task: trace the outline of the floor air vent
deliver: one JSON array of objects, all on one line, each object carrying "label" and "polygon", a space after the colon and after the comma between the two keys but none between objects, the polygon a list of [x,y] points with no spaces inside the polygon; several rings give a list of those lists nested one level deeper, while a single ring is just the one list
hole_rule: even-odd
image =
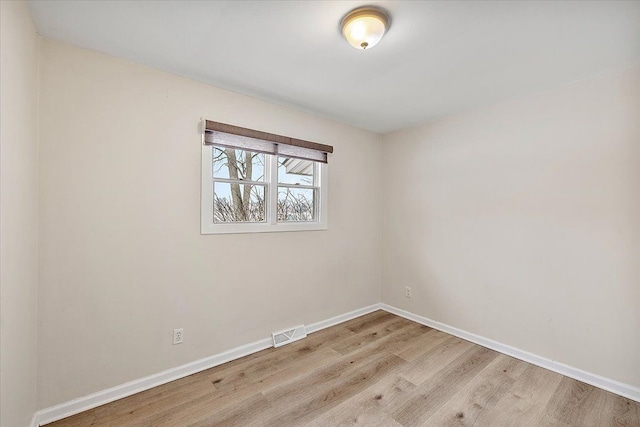
[{"label": "floor air vent", "polygon": [[277,348],[283,345],[305,338],[307,335],[304,325],[300,325],[283,331],[275,332],[272,334],[273,342],[273,346]]}]

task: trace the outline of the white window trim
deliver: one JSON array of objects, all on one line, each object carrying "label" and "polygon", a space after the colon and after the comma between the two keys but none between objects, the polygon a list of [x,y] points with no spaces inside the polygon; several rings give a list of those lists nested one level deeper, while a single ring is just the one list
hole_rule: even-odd
[{"label": "white window trim", "polygon": [[328,178],[327,173],[328,165],[320,162],[315,162],[319,183],[319,194],[317,198],[317,221],[293,222],[277,222],[275,211],[277,203],[277,168],[272,164],[277,162],[277,155],[265,155],[272,157],[264,171],[269,174],[270,179],[266,186],[271,209],[267,209],[266,216],[266,222],[256,223],[225,223],[217,224],[213,222],[213,146],[203,144],[202,148],[201,183],[201,234],[228,234],[274,232],[309,231],[327,230],[328,223],[327,219],[328,209]]}]

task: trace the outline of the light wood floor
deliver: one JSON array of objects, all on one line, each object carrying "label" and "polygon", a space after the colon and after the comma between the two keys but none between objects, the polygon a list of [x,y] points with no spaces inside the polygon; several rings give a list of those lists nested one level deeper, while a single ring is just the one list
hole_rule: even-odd
[{"label": "light wood floor", "polygon": [[301,341],[276,349],[269,349],[59,421],[48,427],[95,426],[338,426],[352,425],[373,426],[511,426],[640,426],[640,404],[635,402],[382,311],[378,311],[313,334]]}]

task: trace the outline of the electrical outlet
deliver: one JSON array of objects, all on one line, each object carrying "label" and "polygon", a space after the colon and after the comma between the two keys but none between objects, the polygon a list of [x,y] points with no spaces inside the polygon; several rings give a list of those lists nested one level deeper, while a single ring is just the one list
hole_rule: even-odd
[{"label": "electrical outlet", "polygon": [[180,344],[183,342],[183,328],[173,329],[173,345]]},{"label": "electrical outlet", "polygon": [[411,287],[406,287],[405,290],[405,295],[407,298],[411,298],[412,296],[412,291]]}]

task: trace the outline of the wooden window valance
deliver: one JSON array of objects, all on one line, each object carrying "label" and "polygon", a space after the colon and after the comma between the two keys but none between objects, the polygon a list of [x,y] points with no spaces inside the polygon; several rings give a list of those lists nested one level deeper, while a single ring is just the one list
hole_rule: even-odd
[{"label": "wooden window valance", "polygon": [[204,124],[204,145],[218,145],[295,158],[317,161],[327,163],[327,153],[333,153],[333,146],[288,137],[250,129],[222,123],[206,120]]}]

